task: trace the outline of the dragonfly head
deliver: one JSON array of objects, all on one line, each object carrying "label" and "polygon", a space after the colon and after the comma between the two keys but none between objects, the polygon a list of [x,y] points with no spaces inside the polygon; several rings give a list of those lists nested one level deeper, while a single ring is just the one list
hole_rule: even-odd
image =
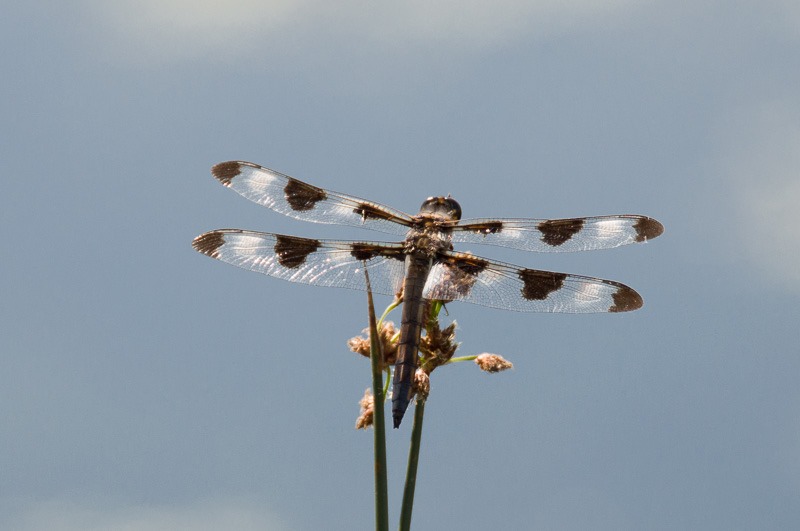
[{"label": "dragonfly head", "polygon": [[461,219],[462,210],[458,202],[449,196],[447,197],[430,197],[424,201],[420,209],[420,214],[434,215],[449,221],[457,221]]}]

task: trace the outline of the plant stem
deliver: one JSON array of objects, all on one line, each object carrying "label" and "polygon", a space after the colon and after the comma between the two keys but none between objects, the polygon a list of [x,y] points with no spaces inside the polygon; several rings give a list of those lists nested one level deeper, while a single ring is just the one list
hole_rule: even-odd
[{"label": "plant stem", "polygon": [[378,322],[378,326],[381,326],[384,321],[390,312],[394,310],[398,306],[402,303],[402,299],[395,299],[386,309],[382,315]]},{"label": "plant stem", "polygon": [[403,496],[399,527],[400,531],[409,531],[410,529],[417,472],[421,442],[421,438],[424,415],[425,404],[425,400],[418,400],[415,405],[415,409],[412,430],[407,469],[405,486]]},{"label": "plant stem", "polygon": [[454,357],[450,359],[447,363],[454,363],[468,361],[473,361],[479,356],[475,355],[467,355],[469,356]]},{"label": "plant stem", "polygon": [[383,381],[383,356],[378,333],[371,289],[368,275],[365,269],[368,291],[368,300],[370,331],[370,355],[372,374],[372,387],[374,396],[373,413],[374,448],[375,500],[376,531],[388,531],[389,527],[388,518],[388,491],[385,426],[384,403],[385,392]]}]

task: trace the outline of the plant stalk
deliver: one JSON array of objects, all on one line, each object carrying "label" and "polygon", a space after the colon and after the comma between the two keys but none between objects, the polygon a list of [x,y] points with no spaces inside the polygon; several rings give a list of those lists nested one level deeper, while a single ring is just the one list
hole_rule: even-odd
[{"label": "plant stalk", "polygon": [[372,386],[374,398],[373,413],[374,448],[375,500],[376,531],[388,531],[389,527],[388,510],[388,489],[384,406],[385,396],[385,390],[383,380],[383,355],[378,332],[370,283],[368,274],[365,268],[367,286],[370,332],[370,355],[372,375]]},{"label": "plant stalk", "polygon": [[415,405],[414,414],[405,485],[403,496],[399,527],[400,531],[409,531],[410,529],[419,457],[425,405],[425,400],[418,400]]}]

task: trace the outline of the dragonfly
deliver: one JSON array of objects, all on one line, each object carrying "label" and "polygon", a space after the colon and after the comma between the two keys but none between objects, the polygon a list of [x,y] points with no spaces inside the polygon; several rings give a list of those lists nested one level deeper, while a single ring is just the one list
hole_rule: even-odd
[{"label": "dragonfly", "polygon": [[526,312],[559,312],[568,313],[627,312],[641,308],[644,300],[633,288],[612,280],[521,267],[454,250],[454,244],[486,244],[536,252],[563,252],[605,249],[652,240],[664,232],[662,223],[642,215],[613,215],[559,219],[481,218],[461,220],[461,205],[451,197],[428,197],[416,215],[411,215],[379,203],[321,188],[251,162],[229,161],[213,165],[211,173],[222,185],[267,208],[302,221],[358,227],[403,236],[400,242],[326,240],[239,229],[217,229],[200,235],[191,243],[196,251],[228,264],[292,282],[323,286],[367,290],[368,281],[373,292],[402,298],[403,304],[398,348],[392,386],[392,412],[394,428],[398,428],[414,395],[412,380],[417,364],[425,301],[463,301],[495,308]]}]

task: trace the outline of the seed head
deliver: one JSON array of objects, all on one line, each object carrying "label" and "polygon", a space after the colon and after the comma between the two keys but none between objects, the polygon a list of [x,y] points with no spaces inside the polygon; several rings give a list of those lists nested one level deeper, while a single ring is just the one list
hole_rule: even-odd
[{"label": "seed head", "polygon": [[424,401],[428,398],[430,391],[430,376],[425,371],[420,368],[417,368],[414,375],[413,384],[413,389],[417,396],[417,399]]},{"label": "seed head", "polygon": [[[378,335],[381,345],[385,365],[390,365],[395,363],[397,354],[397,343],[394,339],[396,332],[394,323],[390,321],[386,321],[382,325]],[[347,343],[350,350],[368,358],[370,355],[370,349],[369,328],[362,330],[363,336],[352,337]]]},{"label": "seed head", "polygon": [[513,364],[497,354],[483,353],[476,357],[475,362],[481,370],[491,373],[494,373],[513,368]]},{"label": "seed head", "polygon": [[356,429],[366,429],[373,425],[374,407],[374,397],[370,389],[368,387],[365,391],[364,395],[359,402],[361,412],[356,422]]}]

